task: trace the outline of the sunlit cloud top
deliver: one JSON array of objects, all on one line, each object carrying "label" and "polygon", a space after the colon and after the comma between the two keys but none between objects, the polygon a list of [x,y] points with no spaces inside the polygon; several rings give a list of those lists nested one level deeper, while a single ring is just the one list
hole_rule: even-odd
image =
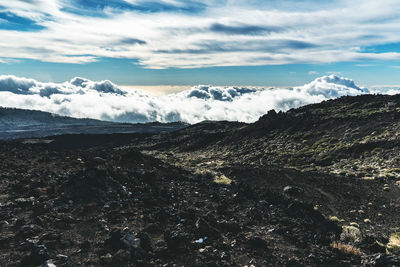
[{"label": "sunlit cloud top", "polygon": [[7,75],[0,75],[0,106],[40,110],[68,116],[83,118],[90,118],[120,122],[167,122],[182,121],[190,123],[195,123],[205,120],[223,120],[253,122],[271,109],[282,111],[308,104],[315,103],[344,96],[352,96],[373,93],[385,93],[392,94],[399,93],[399,88],[380,88],[370,89],[358,86],[353,80],[333,75],[320,77],[305,85],[289,88],[224,87],[205,85],[198,85],[183,91],[155,96],[139,89],[120,87],[108,80],[98,81],[92,81],[84,78],[76,77],[71,80],[60,83],[48,83],[26,78]]}]

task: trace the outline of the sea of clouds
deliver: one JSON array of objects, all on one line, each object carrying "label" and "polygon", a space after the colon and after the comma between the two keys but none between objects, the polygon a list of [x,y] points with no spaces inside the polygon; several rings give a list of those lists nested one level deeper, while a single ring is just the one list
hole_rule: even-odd
[{"label": "sea of clouds", "polygon": [[[357,86],[353,80],[333,75],[320,77],[308,84],[302,86],[290,88],[270,88],[266,89],[237,87],[221,87],[205,85],[195,86],[190,89],[181,92],[158,96],[153,95],[139,89],[129,89],[121,87],[107,80],[98,82],[78,77],[63,83],[46,83],[10,75],[2,75],[0,79],[0,106],[46,111],[61,115],[79,118],[91,118],[110,121],[139,123],[156,121],[163,122],[183,121],[189,123],[195,123],[205,120],[223,120],[253,122],[271,109],[283,111],[304,105],[314,103],[347,95],[357,95],[371,93],[381,93],[379,89],[368,89]],[[400,89],[392,89],[383,93],[399,93]]]}]

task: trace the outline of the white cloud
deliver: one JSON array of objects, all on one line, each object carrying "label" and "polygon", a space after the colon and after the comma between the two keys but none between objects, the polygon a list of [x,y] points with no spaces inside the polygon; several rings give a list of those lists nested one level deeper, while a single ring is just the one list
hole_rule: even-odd
[{"label": "white cloud", "polygon": [[[121,88],[109,81],[94,82],[83,78],[75,78],[70,81],[62,83],[44,83],[31,79],[9,76],[0,76],[0,106],[40,110],[68,116],[83,118],[87,117],[91,118],[123,122],[143,122],[158,121],[162,122],[179,121],[194,123],[204,120],[225,120],[254,122],[269,109],[285,110],[346,95],[358,95],[371,92],[378,93],[379,89],[370,90],[358,87],[352,80],[331,75],[318,78],[306,85],[292,88],[283,89],[279,88],[261,89],[257,88],[219,87],[207,85],[197,86],[181,92],[158,96],[154,96],[137,89],[127,89]],[[395,88],[391,88],[390,93],[396,92]]]},{"label": "white cloud", "polygon": [[328,71],[324,73],[327,73],[325,74],[335,75],[339,75],[342,73],[338,71]]},{"label": "white cloud", "polygon": [[319,73],[316,71],[309,71],[308,74],[311,75],[315,75]]},{"label": "white cloud", "polygon": [[[91,17],[69,13],[62,9],[72,1],[58,0],[34,0],[30,1],[14,0],[1,3],[7,10],[35,21],[46,29],[36,32],[0,31],[0,57],[27,58],[53,62],[82,63],[92,62],[102,57],[137,59],[143,67],[156,69],[172,67],[185,68],[213,66],[250,65],[267,65],[301,63],[327,63],[345,61],[384,60],[400,60],[400,52],[375,53],[362,51],[363,47],[380,44],[400,42],[400,37],[397,33],[400,23],[400,2],[396,0],[362,0],[348,1],[338,0],[326,3],[316,1],[309,5],[302,1],[246,1],[242,0],[212,1],[181,1],[175,0],[151,1],[183,7],[192,3],[205,4],[207,8],[199,13],[181,12],[140,12],[136,10],[125,10],[118,13],[108,10],[105,17]],[[147,1],[125,0],[127,3],[142,4]],[[141,40],[129,43],[125,40]],[[21,41],[29,39],[29,44]]]},{"label": "white cloud", "polygon": [[356,67],[372,67],[376,65],[373,64],[355,64]]}]

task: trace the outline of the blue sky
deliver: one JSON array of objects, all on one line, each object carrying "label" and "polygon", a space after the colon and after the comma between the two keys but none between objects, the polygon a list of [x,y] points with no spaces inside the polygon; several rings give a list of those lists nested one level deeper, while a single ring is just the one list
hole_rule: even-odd
[{"label": "blue sky", "polygon": [[61,82],[79,75],[94,80],[108,79],[121,85],[184,85],[205,84],[228,85],[291,86],[307,83],[317,77],[333,73],[352,78],[362,85],[400,85],[400,2],[396,0],[313,1],[309,0],[292,1],[226,0],[185,1],[181,0],[15,0],[0,2],[0,74],[11,74],[46,81]]}]

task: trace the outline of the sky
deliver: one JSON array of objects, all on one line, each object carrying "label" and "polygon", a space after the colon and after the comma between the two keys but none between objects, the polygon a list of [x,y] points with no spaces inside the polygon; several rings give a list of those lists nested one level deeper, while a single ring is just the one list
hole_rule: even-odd
[{"label": "sky", "polygon": [[109,80],[119,85],[193,85],[202,84],[268,86],[293,86],[307,83],[321,76],[334,74],[352,78],[359,84],[364,86],[400,84],[400,0],[394,0],[320,0],[316,1],[308,0],[150,0],[0,0],[0,75],[13,75],[35,79],[44,82],[64,82],[78,76],[97,81]]}]

